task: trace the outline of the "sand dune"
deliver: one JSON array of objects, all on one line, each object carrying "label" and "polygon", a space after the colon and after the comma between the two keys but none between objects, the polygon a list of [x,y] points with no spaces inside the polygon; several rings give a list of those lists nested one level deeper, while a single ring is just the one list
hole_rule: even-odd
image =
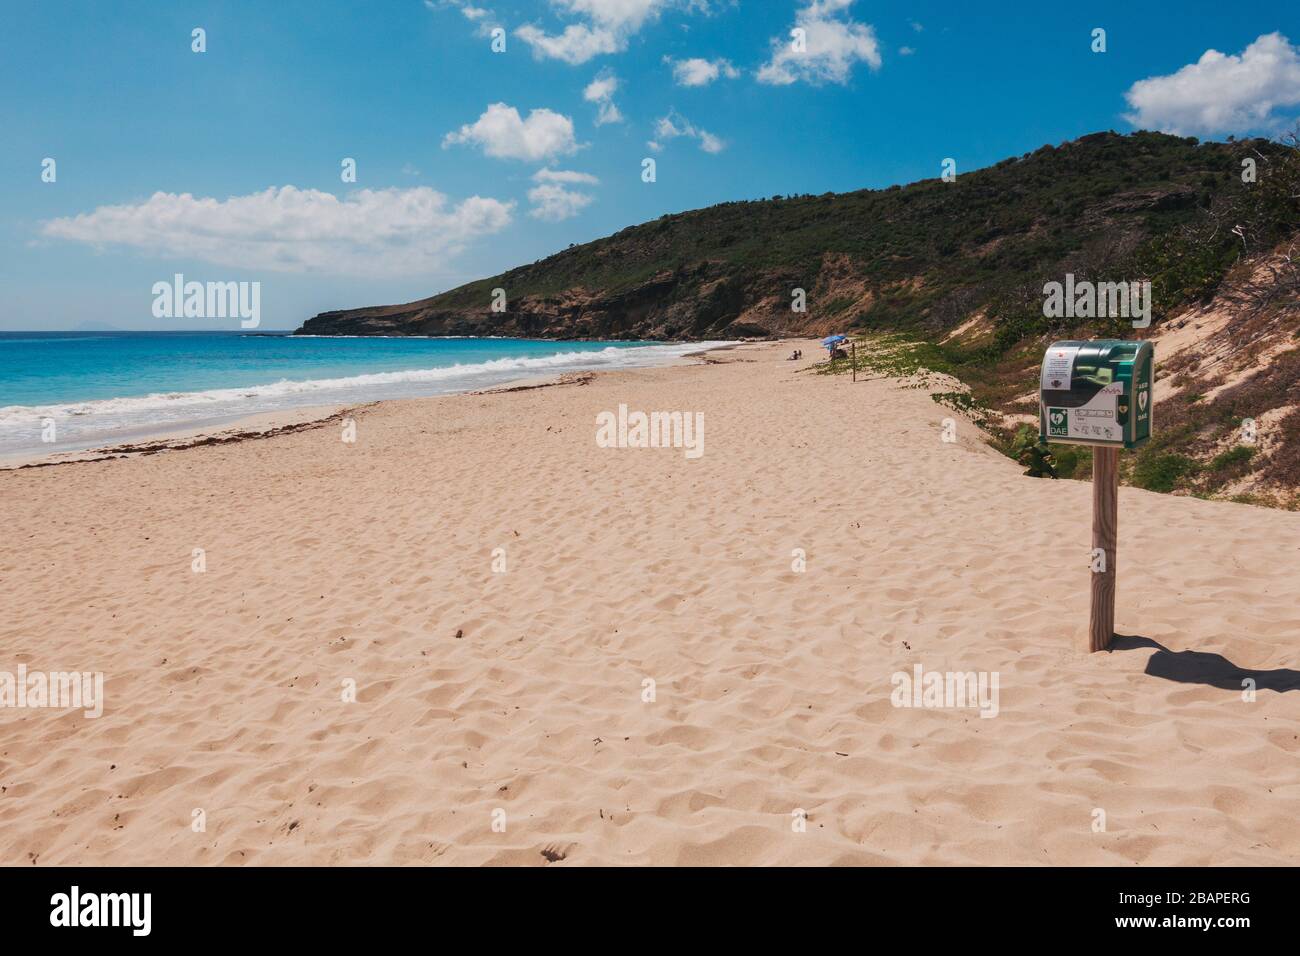
[{"label": "sand dune", "polygon": [[[1090,486],[1025,478],[961,420],[955,445],[939,440],[945,410],[916,389],[816,375],[782,359],[792,346],[760,345],[715,354],[719,363],[603,374],[582,385],[380,404],[357,412],[357,442],[343,443],[337,423],[260,440],[0,474],[1,669],[103,671],[106,701],[102,718],[55,710],[0,709],[0,862],[7,864],[1297,864],[1300,845],[1300,515],[1121,489],[1117,651],[1086,654]],[[705,451],[597,447],[595,417],[619,407],[704,413]],[[998,672],[999,713],[892,706],[892,674],[924,670]],[[1257,681],[1257,700],[1243,701],[1241,678]],[[191,571],[193,548],[205,549],[206,572]]]}]

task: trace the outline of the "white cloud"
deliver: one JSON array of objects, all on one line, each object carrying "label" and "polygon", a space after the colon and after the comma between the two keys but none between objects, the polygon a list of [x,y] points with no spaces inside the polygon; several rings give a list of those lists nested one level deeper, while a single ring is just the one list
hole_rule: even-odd
[{"label": "white cloud", "polygon": [[901,46],[898,51],[900,56],[909,56],[914,54],[915,52],[914,48],[907,46]]},{"label": "white cloud", "polygon": [[443,148],[458,144],[479,146],[487,156],[499,158],[541,161],[558,155],[572,153],[577,150],[572,120],[568,117],[545,108],[531,110],[526,120],[521,118],[518,110],[504,103],[493,103],[474,123],[462,126],[459,131],[447,134],[443,141]]},{"label": "white cloud", "polygon": [[571,13],[582,14],[603,25],[625,29],[640,30],[643,24],[652,17],[659,16],[659,12],[668,5],[667,0],[550,0],[558,7],[567,8]]},{"label": "white cloud", "polygon": [[598,184],[599,180],[596,176],[583,172],[567,170],[559,170],[551,168],[543,168],[533,173],[532,180],[539,182],[547,182],[581,184]]},{"label": "white cloud", "polygon": [[1194,64],[1186,65],[1173,74],[1136,81],[1124,95],[1133,111],[1124,117],[1136,127],[1183,135],[1229,133],[1261,129],[1273,123],[1275,110],[1300,104],[1300,50],[1278,32],[1259,36],[1240,55],[1224,54],[1210,48]]},{"label": "white cloud", "polygon": [[[599,55],[621,52],[627,48],[628,39],[676,0],[552,0],[552,6],[568,15],[584,18],[584,22],[568,25],[561,34],[553,35],[534,25],[526,25],[517,29],[514,33],[530,46],[538,59],[553,58],[574,65],[582,64]],[[690,0],[683,5],[692,8],[705,6],[700,0]]]},{"label": "white cloud", "polygon": [[530,212],[531,216],[547,221],[557,222],[576,216],[581,210],[593,201],[593,197],[588,194],[576,192],[555,184],[540,184],[529,190],[528,197],[533,206]]},{"label": "white cloud", "polygon": [[449,7],[459,10],[466,19],[477,21],[490,16],[490,11],[484,8],[476,7],[465,0],[441,0],[441,3],[436,3],[431,0],[424,0],[424,5],[431,10],[436,10],[440,7]]},{"label": "white cloud", "polygon": [[531,177],[539,184],[528,191],[528,198],[533,205],[529,215],[543,220],[555,222],[574,217],[595,198],[587,193],[577,191],[565,187],[578,184],[593,185],[599,182],[596,176],[578,171],[552,169],[540,169]]},{"label": "white cloud", "polygon": [[91,212],[44,222],[41,232],[46,237],[87,243],[97,247],[123,246],[168,259],[195,259],[228,267],[288,272],[326,272],[351,275],[390,276],[442,271],[466,244],[507,227],[515,204],[475,195],[456,203],[429,187],[356,191],[343,198],[316,190],[284,186],[223,200],[159,192],[141,202],[100,207]]},{"label": "white cloud", "polygon": [[664,141],[680,137],[694,138],[698,141],[701,150],[713,154],[721,152],[725,147],[725,142],[713,134],[695,126],[675,111],[671,112],[657,121],[655,127],[655,139],[648,142],[648,147],[657,152],[662,150]]},{"label": "white cloud", "polygon": [[692,58],[677,60],[665,55],[662,61],[671,66],[675,83],[680,86],[693,87],[708,85],[720,77],[735,78],[739,76],[739,71],[726,59],[709,60],[702,58]]},{"label": "white cloud", "polygon": [[596,126],[623,121],[623,117],[612,97],[619,87],[619,80],[612,72],[604,71],[587,85],[584,91],[584,100],[599,105]]},{"label": "white cloud", "polygon": [[814,84],[829,83],[847,84],[854,64],[864,62],[874,71],[882,66],[879,46],[872,26],[841,18],[854,0],[811,0],[808,5],[796,11],[795,27],[803,31],[805,43],[803,50],[796,50],[792,36],[776,37],[771,40],[772,56],[756,73],[759,82],[775,85],[789,85],[801,80]]},{"label": "white cloud", "polygon": [[616,76],[606,70],[599,75],[584,89],[584,99],[590,102],[598,102],[610,99],[618,86],[618,81]]},{"label": "white cloud", "polygon": [[581,173],[574,169],[538,169],[532,180],[538,184],[528,191],[528,201],[534,205],[527,214],[550,223],[571,218],[591,204],[595,197],[566,187],[571,186],[594,186],[600,181],[589,173]]},{"label": "white cloud", "polygon": [[515,34],[531,46],[537,59],[554,58],[573,65],[579,65],[599,55],[619,52],[627,47],[625,41],[613,32],[602,28],[593,29],[584,24],[570,25],[559,36],[552,36],[530,24],[516,29]]},{"label": "white cloud", "polygon": [[553,5],[567,10],[573,14],[586,16],[598,23],[611,28],[637,30],[649,19],[659,14],[668,4],[668,0],[552,0]]},{"label": "white cloud", "polygon": [[429,9],[435,11],[444,8],[451,8],[460,12],[463,17],[476,25],[476,34],[486,37],[497,24],[497,16],[492,10],[476,6],[468,0],[424,0],[424,5]]}]

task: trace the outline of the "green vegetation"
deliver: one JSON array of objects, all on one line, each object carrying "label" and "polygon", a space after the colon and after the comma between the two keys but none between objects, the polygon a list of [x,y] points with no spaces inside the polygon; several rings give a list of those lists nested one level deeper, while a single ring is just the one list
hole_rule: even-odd
[{"label": "green vegetation", "polygon": [[[694,300],[718,311],[719,321],[738,313],[757,291],[809,289],[809,317],[841,317],[860,328],[910,330],[927,335],[953,327],[981,307],[987,307],[994,334],[975,359],[994,363],[1019,342],[1065,331],[1068,323],[1042,316],[1042,284],[1071,270],[1080,280],[1152,279],[1157,315],[1211,292],[1241,254],[1243,242],[1231,229],[1240,224],[1249,243],[1263,247],[1300,221],[1300,201],[1270,167],[1267,192],[1241,183],[1241,158],[1265,156],[1279,169],[1294,161],[1286,147],[1260,140],[1216,144],[1148,132],[1120,135],[1104,131],[964,174],[951,184],[934,179],[889,189],[732,202],[661,218],[434,297],[431,309],[481,308],[495,287],[509,288],[512,299],[582,289],[615,298],[664,276],[663,289],[653,289],[656,309]],[[815,294],[833,258],[836,274],[865,281],[875,295],[869,308],[851,312],[852,297],[832,293],[819,303]]]},{"label": "green vegetation", "polygon": [[1238,467],[1251,461],[1255,454],[1256,449],[1250,446],[1238,445],[1217,455],[1209,464],[1209,468],[1212,472],[1221,473],[1230,472],[1239,473]]},{"label": "green vegetation", "polygon": [[1054,452],[1056,456],[1058,475],[1062,478],[1079,478],[1090,479],[1092,471],[1092,451],[1089,446],[1069,445],[1054,446]]},{"label": "green vegetation", "polygon": [[1136,486],[1150,491],[1167,492],[1175,490],[1186,477],[1195,474],[1199,466],[1195,460],[1183,455],[1174,453],[1157,453],[1141,452],[1133,466],[1130,480]]},{"label": "green vegetation", "polygon": [[[1087,446],[1063,445],[1051,445],[1050,449],[1057,475],[1060,479],[1079,478],[1086,478],[1090,476],[1092,458],[1091,449]],[[1019,426],[1010,442],[1001,445],[993,443],[1017,463],[1023,461],[1028,450],[1040,444],[1038,427],[1026,423]]]},{"label": "green vegetation", "polygon": [[931,393],[931,399],[940,405],[962,413],[977,425],[982,426],[986,423],[990,411],[967,392],[951,391],[947,392]]},{"label": "green vegetation", "polygon": [[[949,359],[943,347],[905,333],[884,333],[869,336],[857,353],[857,371],[899,378],[932,372],[955,374],[956,367]],[[851,366],[849,360],[837,360],[831,363],[822,363],[814,367],[820,374],[831,374],[850,371]]]}]

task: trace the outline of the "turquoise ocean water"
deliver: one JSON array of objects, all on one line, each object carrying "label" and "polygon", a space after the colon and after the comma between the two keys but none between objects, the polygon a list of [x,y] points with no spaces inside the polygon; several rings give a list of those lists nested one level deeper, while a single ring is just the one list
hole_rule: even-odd
[{"label": "turquoise ocean water", "polygon": [[[308,337],[246,334],[237,332],[159,333],[104,332],[0,333],[0,456],[85,448],[155,432],[226,423],[245,416],[296,407],[359,402],[473,390],[533,375],[660,364],[705,347],[707,343],[684,344],[457,338]],[[55,443],[42,442],[52,421]]]}]

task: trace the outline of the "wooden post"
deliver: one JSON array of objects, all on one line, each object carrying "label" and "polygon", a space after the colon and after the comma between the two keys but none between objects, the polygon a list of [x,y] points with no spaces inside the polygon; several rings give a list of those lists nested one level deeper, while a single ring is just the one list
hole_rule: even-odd
[{"label": "wooden post", "polygon": [[856,382],[856,341],[851,341],[851,348],[852,378],[852,382]]},{"label": "wooden post", "polygon": [[1098,446],[1093,448],[1093,506],[1092,545],[1094,556],[1098,548],[1104,553],[1104,571],[1092,571],[1089,640],[1089,652],[1107,650],[1114,635],[1114,615],[1116,588],[1116,557],[1118,502],[1118,448]]}]

